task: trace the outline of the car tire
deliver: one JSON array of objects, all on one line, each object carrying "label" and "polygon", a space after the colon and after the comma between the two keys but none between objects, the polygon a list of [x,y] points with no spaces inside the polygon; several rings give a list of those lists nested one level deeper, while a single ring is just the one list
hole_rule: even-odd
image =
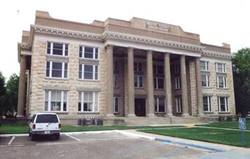
[{"label": "car tire", "polygon": [[58,140],[60,139],[60,134],[58,133],[59,134],[55,134],[55,139]]},{"label": "car tire", "polygon": [[30,132],[30,137],[31,141],[34,141],[35,139],[35,135],[31,133]]}]

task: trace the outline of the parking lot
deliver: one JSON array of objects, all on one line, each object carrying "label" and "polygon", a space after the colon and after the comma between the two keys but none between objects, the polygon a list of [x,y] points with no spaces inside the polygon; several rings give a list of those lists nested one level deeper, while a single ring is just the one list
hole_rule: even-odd
[{"label": "parking lot", "polygon": [[108,131],[107,132],[89,133],[67,134],[61,134],[61,138],[59,140],[55,140],[51,138],[45,137],[40,137],[35,141],[31,141],[28,136],[2,137],[0,139],[0,150],[1,158],[7,159],[26,158],[24,159],[39,158],[50,158],[54,159],[63,158],[90,158],[94,159],[101,158],[141,158],[145,159],[150,158],[182,158],[183,156],[193,158],[198,158],[207,153],[202,151],[181,147],[170,145],[165,144],[160,142],[154,141],[140,137],[131,136],[122,134],[118,132]]}]

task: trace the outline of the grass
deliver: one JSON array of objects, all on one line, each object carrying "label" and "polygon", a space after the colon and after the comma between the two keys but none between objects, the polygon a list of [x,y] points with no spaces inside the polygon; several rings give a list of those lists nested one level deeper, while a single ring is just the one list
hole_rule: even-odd
[{"label": "grass", "polygon": [[[225,121],[221,122],[216,122],[205,125],[202,126],[213,127],[224,128],[239,129],[239,125],[238,121]],[[248,130],[250,130],[250,120],[248,120],[246,121],[247,129]]]},{"label": "grass", "polygon": [[209,128],[211,129],[205,128],[197,128],[193,127],[195,128],[183,128],[163,129],[153,129],[155,128],[145,130],[141,130],[139,131],[150,133],[161,135],[176,137],[188,139],[203,141],[223,144],[237,146],[246,147],[250,147],[250,132],[244,132],[243,137],[244,135],[244,142],[241,142],[241,135],[242,135],[240,131],[228,130],[224,130]]},{"label": "grass", "polygon": [[15,134],[28,133],[28,126],[27,124],[22,122],[23,123],[19,122],[21,123],[7,124],[2,124],[0,127],[0,134]]},{"label": "grass", "polygon": [[[61,129],[61,132],[75,132],[92,131],[110,130],[118,130],[135,129],[149,129],[153,128],[149,126],[81,126],[67,125],[63,125]],[[0,127],[0,134],[15,134],[28,133],[28,124],[26,123],[16,123],[12,124],[2,124]],[[158,127],[153,127],[155,128],[167,128],[164,126],[160,126]]]}]

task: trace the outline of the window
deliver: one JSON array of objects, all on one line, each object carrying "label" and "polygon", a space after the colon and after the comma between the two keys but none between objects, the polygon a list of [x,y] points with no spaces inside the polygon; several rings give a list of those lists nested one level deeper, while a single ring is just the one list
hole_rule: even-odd
[{"label": "window", "polygon": [[116,60],[113,64],[114,64],[113,70],[114,68],[113,72],[114,70],[114,74],[119,74],[119,64],[120,66],[119,61]]},{"label": "window", "polygon": [[113,105],[114,113],[118,113],[118,97],[113,97]]},{"label": "window", "polygon": [[221,75],[217,75],[217,88],[226,88],[226,76]]},{"label": "window", "polygon": [[165,112],[165,98],[163,97],[155,97],[155,112]]},{"label": "window", "polygon": [[93,59],[98,59],[98,48],[86,46],[80,46],[80,50],[79,55],[80,58]]},{"label": "window", "polygon": [[68,56],[68,44],[62,43],[48,42],[47,45],[47,54],[52,55],[67,56]]},{"label": "window", "polygon": [[79,112],[97,112],[99,111],[98,104],[98,92],[79,92],[79,96],[78,109]]},{"label": "window", "polygon": [[154,86],[155,89],[164,89],[164,77],[155,77],[155,81]]},{"label": "window", "polygon": [[79,79],[85,79],[94,80],[98,80],[98,65],[94,65],[80,64],[79,67]]},{"label": "window", "polygon": [[174,80],[175,85],[175,89],[181,89],[181,83],[179,75],[178,77],[175,77]]},{"label": "window", "polygon": [[181,98],[182,97],[179,96],[175,97],[175,103],[176,109],[176,113],[181,113],[182,111],[182,105]]},{"label": "window", "polygon": [[117,74],[113,74],[113,87],[115,88],[119,88],[119,75]]},{"label": "window", "polygon": [[137,73],[142,73],[143,71],[143,69],[142,62],[135,62],[134,65],[134,72]]},{"label": "window", "polygon": [[156,64],[155,66],[154,64],[154,76],[155,74],[154,83],[154,88],[157,89],[164,89],[164,69],[163,65]]},{"label": "window", "polygon": [[218,97],[219,108],[219,112],[228,112],[229,111],[228,106],[228,97]]},{"label": "window", "polygon": [[202,86],[205,87],[209,87],[209,75],[207,74],[202,74],[201,76]]},{"label": "window", "polygon": [[208,71],[208,61],[200,61],[200,67],[201,71]]},{"label": "window", "polygon": [[225,73],[225,64],[223,63],[216,63],[216,72],[219,73]]},{"label": "window", "polygon": [[156,76],[164,76],[164,66],[159,64],[155,64],[157,65],[154,65],[154,72]]},{"label": "window", "polygon": [[211,112],[211,96],[203,96],[203,108],[204,112]]},{"label": "window", "polygon": [[179,73],[180,75],[180,65],[179,64],[177,65],[178,64],[174,65],[174,73],[178,75]]},{"label": "window", "polygon": [[50,114],[39,114],[38,116],[37,114],[36,123],[58,123],[58,119],[56,115]]},{"label": "window", "polygon": [[67,111],[67,91],[55,90],[45,90],[45,111],[54,111],[63,112]]},{"label": "window", "polygon": [[144,76],[142,75],[135,75],[134,80],[134,86],[137,88],[143,88],[144,84],[143,81],[144,83]]},{"label": "window", "polygon": [[68,76],[68,64],[64,62],[57,62],[51,61],[47,61],[46,72],[46,77],[55,78],[67,78]]}]

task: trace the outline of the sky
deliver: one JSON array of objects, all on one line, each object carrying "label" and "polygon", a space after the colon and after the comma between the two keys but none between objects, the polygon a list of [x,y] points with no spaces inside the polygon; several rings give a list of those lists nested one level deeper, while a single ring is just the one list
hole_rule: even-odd
[{"label": "sky", "polygon": [[35,11],[38,10],[48,11],[52,17],[62,19],[86,23],[90,23],[94,20],[104,20],[109,17],[121,19],[125,20],[129,20],[133,17],[137,17],[157,21],[181,26],[185,31],[200,34],[200,38],[202,42],[221,46],[223,42],[231,44],[232,53],[240,49],[246,47],[250,47],[250,0],[122,0],[59,0],[4,0],[0,2],[0,17],[1,21],[0,30],[0,42],[1,46],[0,57],[0,70],[6,78],[15,73],[19,74],[19,64],[17,58],[17,43],[21,41],[21,36],[22,30],[29,30],[31,24],[34,24],[35,18]]}]

